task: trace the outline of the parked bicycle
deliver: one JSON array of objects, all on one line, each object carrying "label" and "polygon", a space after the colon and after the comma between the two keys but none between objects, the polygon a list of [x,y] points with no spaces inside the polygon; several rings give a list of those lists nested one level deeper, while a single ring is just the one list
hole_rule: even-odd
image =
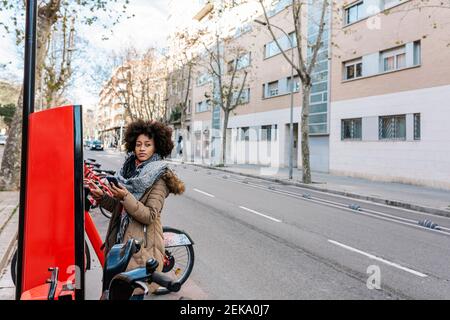
[{"label": "parked bicycle", "polygon": [[[186,232],[170,227],[163,227],[163,234],[165,246],[164,266],[162,272],[168,275],[168,279],[181,286],[187,281],[193,269],[194,263],[194,251],[193,247],[194,243],[190,237]],[[90,214],[90,209],[99,208],[103,215],[108,218],[111,218],[111,214],[100,207],[90,195],[90,189],[85,187],[85,230],[89,240],[99,260],[102,267],[105,267],[105,259],[103,249],[103,241],[94,223]],[[85,179],[90,179],[98,186],[104,190],[107,194],[112,195],[111,191],[105,182],[106,176],[116,174],[111,170],[102,170],[100,164],[94,159],[86,159],[84,166],[84,175]],[[12,281],[16,284],[17,268],[17,249],[11,261],[11,271]],[[85,246],[85,269],[90,271],[91,265],[91,255],[89,247],[86,241]],[[166,294],[172,291],[163,286],[154,293],[158,295]]]}]

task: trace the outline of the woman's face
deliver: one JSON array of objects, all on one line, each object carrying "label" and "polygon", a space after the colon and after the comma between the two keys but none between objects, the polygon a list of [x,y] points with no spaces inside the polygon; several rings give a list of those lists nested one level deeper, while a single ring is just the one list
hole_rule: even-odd
[{"label": "woman's face", "polygon": [[141,162],[143,162],[149,160],[152,156],[154,154],[155,150],[154,140],[149,138],[146,134],[141,134],[137,139],[136,143],[135,152],[137,159]]}]

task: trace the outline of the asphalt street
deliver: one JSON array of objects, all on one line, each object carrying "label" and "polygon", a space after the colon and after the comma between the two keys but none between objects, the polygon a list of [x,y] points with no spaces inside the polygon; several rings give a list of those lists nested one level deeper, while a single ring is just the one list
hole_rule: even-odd
[{"label": "asphalt street", "polygon": [[[450,299],[450,219],[385,206],[268,182],[188,165],[169,163],[186,185],[186,193],[181,196],[171,195],[166,201],[163,211],[163,224],[187,231],[195,242],[195,265],[189,284],[201,298],[220,299]],[[85,158],[95,158],[102,164],[102,168],[115,170],[119,168],[124,158],[123,154],[85,151]],[[440,226],[440,231],[419,227],[418,220],[431,219]],[[100,230],[105,230],[108,222],[105,218],[94,214],[94,218]],[[91,272],[87,279],[94,284],[101,273]]]}]

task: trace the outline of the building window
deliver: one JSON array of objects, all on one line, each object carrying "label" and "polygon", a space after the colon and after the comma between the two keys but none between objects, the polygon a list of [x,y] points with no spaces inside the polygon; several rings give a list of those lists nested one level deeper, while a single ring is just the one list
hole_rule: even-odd
[{"label": "building window", "polygon": [[270,97],[277,96],[279,93],[279,81],[275,81],[268,84],[268,88],[267,93],[268,97]]},{"label": "building window", "polygon": [[270,125],[265,125],[267,126],[262,126],[261,131],[261,140],[264,141],[271,141],[272,139],[272,126]]},{"label": "building window", "polygon": [[[289,34],[290,39],[285,36],[283,36],[277,39],[277,40],[283,51],[290,49],[291,49],[291,42],[294,47],[297,45],[297,39],[294,31]],[[281,53],[275,41],[273,41],[265,45],[265,58],[269,58],[278,54]]]},{"label": "building window", "polygon": [[206,72],[202,74],[197,78],[197,86],[202,86],[211,81],[211,77],[209,73],[207,72]]},{"label": "building window", "polygon": [[414,65],[416,65],[416,66],[421,64],[421,44],[420,40],[414,42]]},{"label": "building window", "polygon": [[246,33],[252,31],[252,28],[251,24],[245,24],[245,25],[237,27],[234,37],[237,38]]},{"label": "building window", "polygon": [[397,115],[395,116],[384,116],[379,118],[379,140],[406,140],[406,115]]},{"label": "building window", "polygon": [[251,54],[250,52],[240,56],[237,60],[237,70],[240,70],[245,68],[249,66],[250,66],[251,62]]},{"label": "building window", "polygon": [[344,79],[347,80],[353,79],[357,78],[362,77],[362,70],[363,66],[361,58],[357,60],[351,61],[344,63],[345,71]]},{"label": "building window", "polygon": [[[291,5],[292,4],[292,0],[278,0],[278,2],[276,2],[272,8],[272,9],[267,12],[269,18],[275,15],[285,9],[286,7]],[[273,1],[272,3],[274,3]]]},{"label": "building window", "polygon": [[241,141],[249,141],[250,135],[249,137],[250,132],[249,131],[249,127],[244,127],[242,128],[241,129]]},{"label": "building window", "polygon": [[[294,81],[293,92],[299,92],[300,86],[300,80],[299,76],[294,76]],[[287,85],[287,89],[289,93],[292,87],[292,81],[291,77],[288,77]]]},{"label": "building window", "polygon": [[363,17],[363,1],[361,1],[345,9],[345,22],[347,25],[355,22],[359,20]]},{"label": "building window", "polygon": [[[250,90],[248,87],[247,89],[243,89],[243,90],[240,97],[239,102],[236,104],[245,104],[250,102]],[[239,91],[235,91],[233,94],[233,106],[236,102],[236,100],[239,93]]]},{"label": "building window", "polygon": [[234,72],[236,66],[236,70],[241,70],[250,66],[251,62],[251,55],[250,53],[246,53],[238,58],[238,59],[230,61],[228,64],[228,68],[227,69],[228,73],[230,73]]},{"label": "building window", "polygon": [[414,114],[414,140],[421,140],[421,114]]},{"label": "building window", "polygon": [[209,111],[211,106],[211,101],[209,100],[205,100],[207,101],[203,101],[196,104],[196,112],[199,113]]},{"label": "building window", "polygon": [[362,138],[362,118],[359,118],[355,119],[348,119],[342,120],[341,127],[342,135],[341,139],[344,140],[361,140]]},{"label": "building window", "polygon": [[405,46],[403,46],[398,48],[385,51],[381,53],[382,65],[382,71],[385,72],[401,69],[406,67],[406,57]]}]

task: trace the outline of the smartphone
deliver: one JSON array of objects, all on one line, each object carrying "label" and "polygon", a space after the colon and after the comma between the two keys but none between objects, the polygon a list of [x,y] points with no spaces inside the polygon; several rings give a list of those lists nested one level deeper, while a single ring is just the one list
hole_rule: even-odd
[{"label": "smartphone", "polygon": [[107,181],[112,185],[114,184],[117,187],[119,187],[119,183],[116,177],[106,177]]}]

